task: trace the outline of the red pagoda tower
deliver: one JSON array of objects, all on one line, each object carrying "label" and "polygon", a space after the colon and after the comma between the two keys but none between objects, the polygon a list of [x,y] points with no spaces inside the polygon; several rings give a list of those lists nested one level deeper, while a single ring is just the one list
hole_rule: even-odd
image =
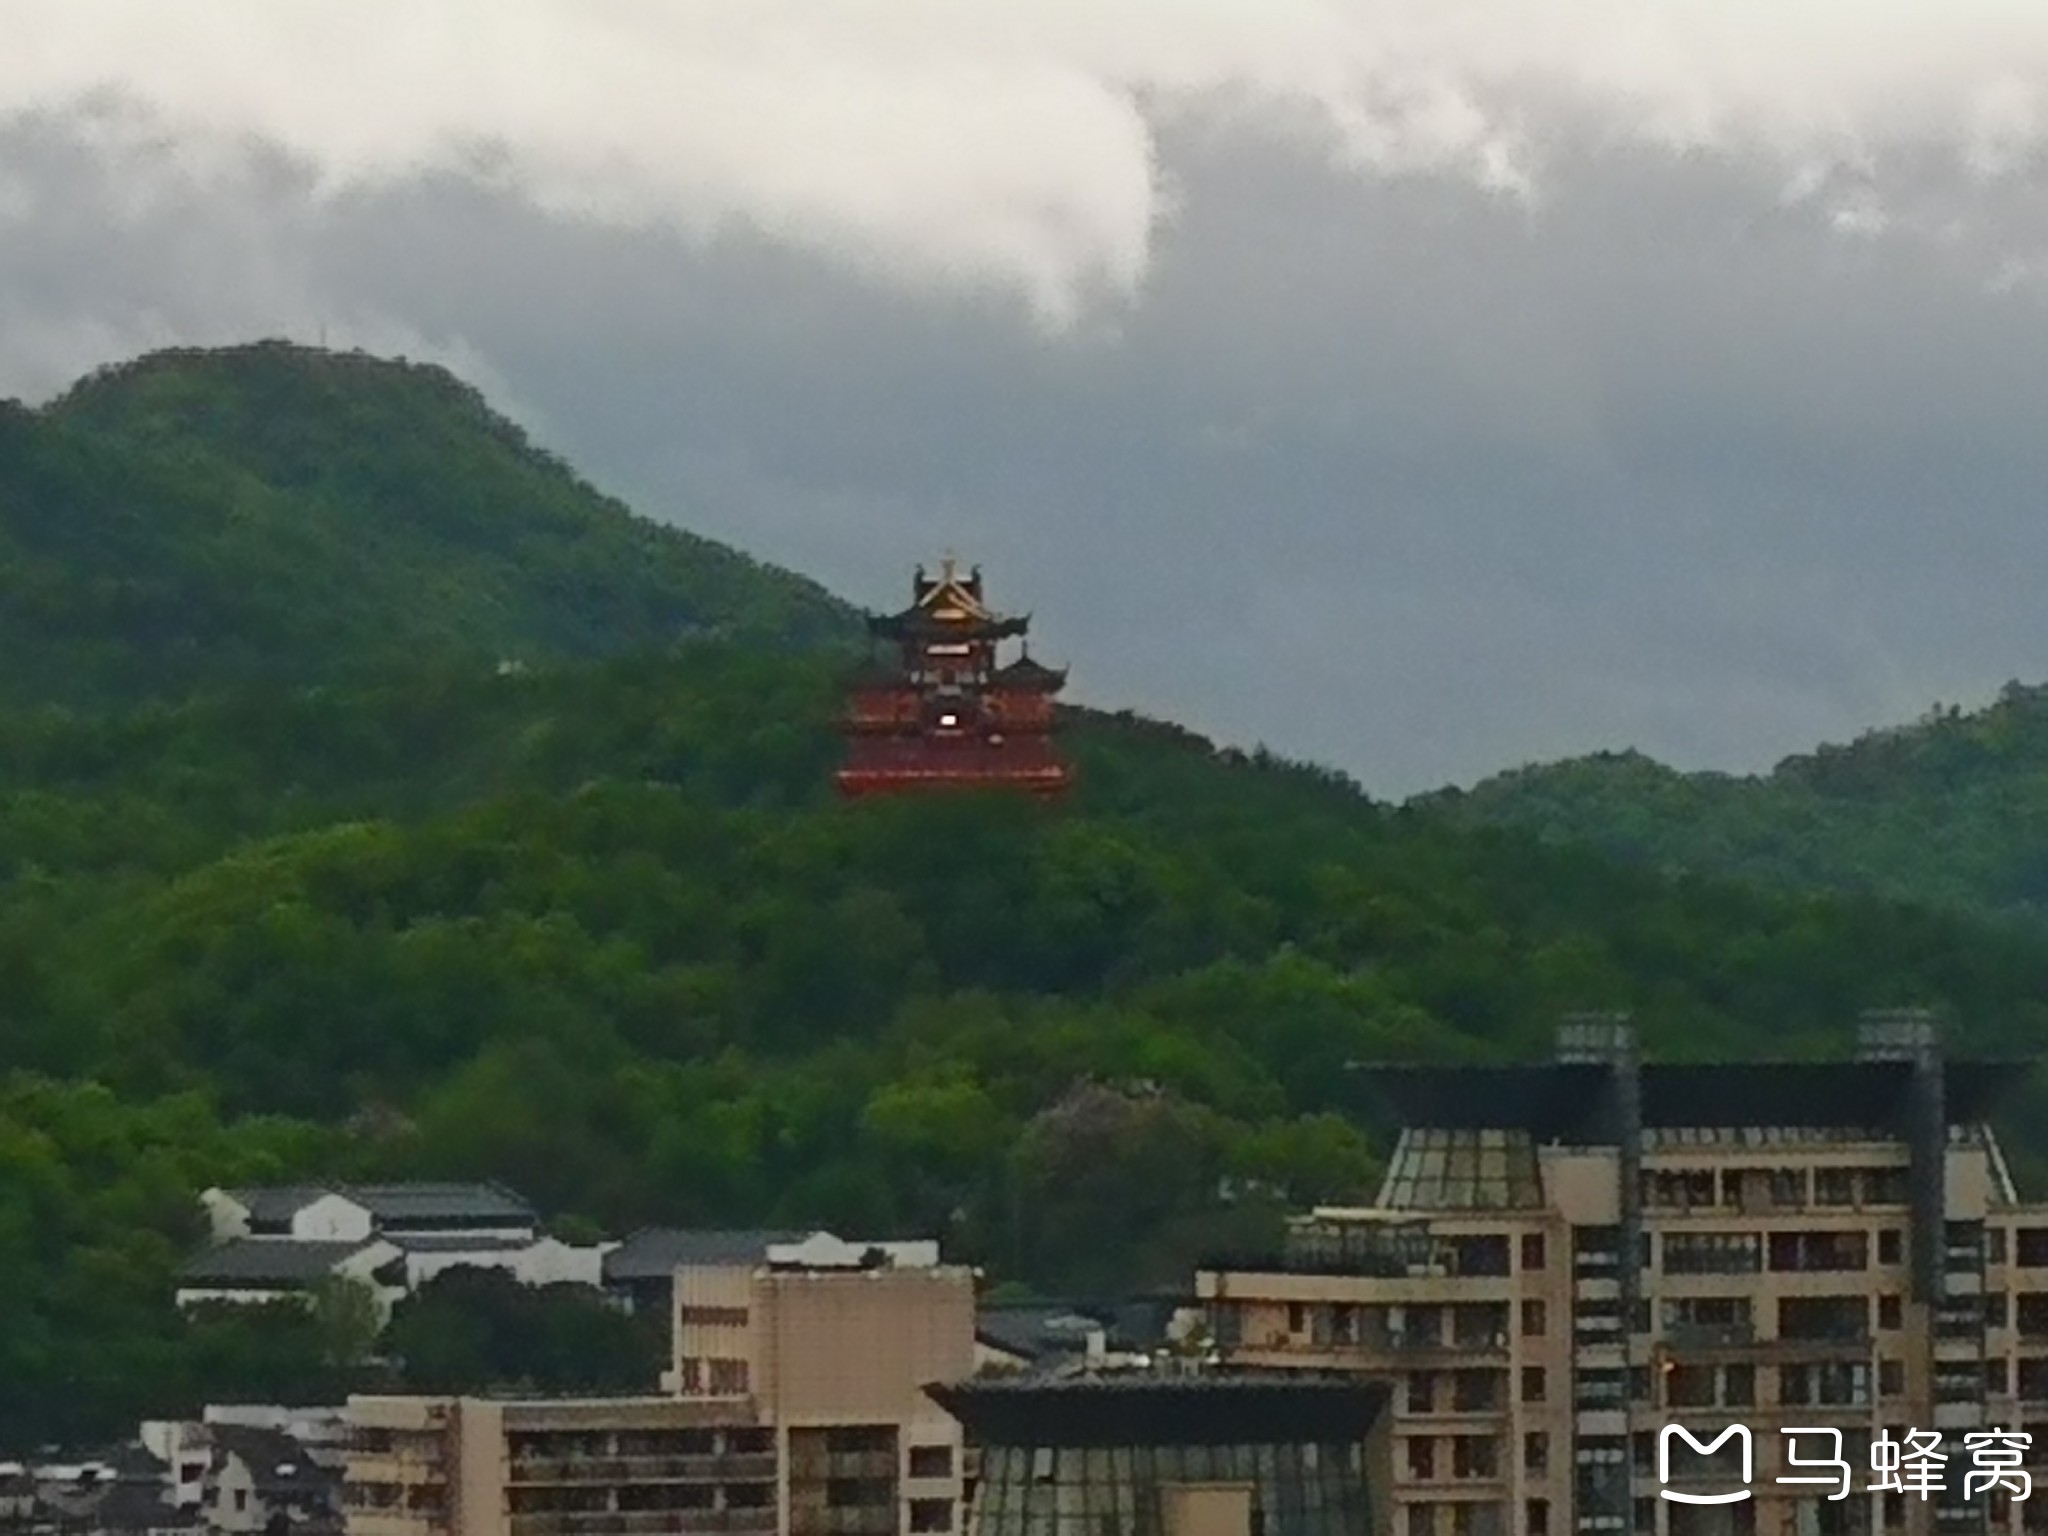
[{"label": "red pagoda tower", "polygon": [[1030,619],[999,616],[986,606],[979,567],[962,577],[948,556],[937,579],[928,579],[921,565],[913,576],[913,604],[901,613],[868,618],[870,636],[896,650],[893,657],[877,653],[855,679],[845,727],[849,740],[848,758],[836,778],[842,793],[851,798],[897,792],[980,787],[1018,789],[1046,797],[1062,793],[1071,783],[1072,771],[1052,748],[1053,702],[1067,675],[1031,660],[1027,646],[1017,659],[999,665],[999,642],[1027,634]]}]

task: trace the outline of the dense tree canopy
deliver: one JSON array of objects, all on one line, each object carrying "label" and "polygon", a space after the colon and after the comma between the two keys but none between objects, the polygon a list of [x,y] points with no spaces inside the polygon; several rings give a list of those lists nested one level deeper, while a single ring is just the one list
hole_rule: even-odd
[{"label": "dense tree canopy", "polygon": [[[1663,1054],[1798,1054],[1840,1049],[1858,1008],[1917,1002],[1945,1007],[1976,1042],[2011,1045],[2041,1029],[2048,945],[1881,901],[1786,896],[1614,867],[1598,856],[1373,805],[1340,779],[1126,719],[1076,718],[1082,789],[1059,807],[980,797],[843,806],[831,799],[833,664],[704,642],[668,657],[505,675],[451,664],[356,688],[217,695],[116,718],[0,715],[0,1056],[11,1068],[0,1101],[0,1265],[30,1299],[0,1378],[0,1434],[46,1433],[52,1384],[64,1383],[69,1422],[98,1424],[250,1373],[247,1338],[180,1326],[167,1307],[173,1265],[196,1236],[191,1195],[209,1182],[309,1174],[502,1178],[560,1217],[604,1224],[823,1222],[855,1234],[934,1233],[1005,1279],[1060,1291],[1176,1283],[1199,1252],[1267,1233],[1287,1205],[1369,1195],[1385,1142],[1350,1062],[1540,1051],[1562,1012],[1627,1007]],[[453,1333],[441,1377],[465,1370]]]},{"label": "dense tree canopy", "polygon": [[1796,889],[1874,894],[2039,925],[2048,915],[2048,687],[2012,684],[1985,710],[1936,709],[1916,723],[1788,759],[1766,776],[1677,772],[1635,753],[1608,754],[1518,770],[1484,782],[1467,793],[1444,792],[1419,802],[1431,812],[1463,823],[1517,826],[1554,843],[1578,842],[1653,867],[1715,874]]},{"label": "dense tree canopy", "polygon": [[[209,1184],[314,1177],[488,1177],[526,1191],[561,1231],[655,1223],[828,1224],[851,1236],[936,1235],[1014,1291],[1175,1285],[1202,1251],[1269,1235],[1287,1207],[1369,1195],[1387,1142],[1358,1062],[1540,1053],[1563,1012],[1626,1008],[1665,1056],[1798,1055],[1841,1049],[1862,1007],[1942,1007],[1972,1045],[2012,1047],[2039,1037],[2048,1011],[2048,937],[1900,905],[1898,882],[1843,896],[1787,894],[1646,868],[1431,809],[1377,807],[1341,778],[1125,716],[1070,715],[1081,789],[1059,806],[980,796],[845,806],[830,796],[843,608],[813,588],[603,503],[445,374],[275,347],[158,357],[89,381],[48,411],[0,410],[0,1051],[0,1447],[101,1434],[212,1398],[327,1396],[371,1378],[438,1386],[619,1384],[644,1368],[644,1340],[584,1296],[518,1293],[492,1277],[452,1277],[408,1304],[373,1348],[345,1294],[303,1308],[177,1316],[174,1270],[202,1235],[194,1196]],[[2011,1127],[2022,1162],[2048,1152],[2037,1113]],[[1969,773],[1935,763],[1926,782],[1967,786]]]}]

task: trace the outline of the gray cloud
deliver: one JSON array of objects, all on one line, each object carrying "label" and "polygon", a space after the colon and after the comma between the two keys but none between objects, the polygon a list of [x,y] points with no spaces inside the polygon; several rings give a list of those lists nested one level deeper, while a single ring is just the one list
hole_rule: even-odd
[{"label": "gray cloud", "polygon": [[[1831,56],[1802,25],[1771,30],[1740,4],[1679,49],[1589,2],[1555,35],[1485,36],[1486,5],[1378,9],[1411,24],[1366,26],[1353,7],[1275,4],[1263,31],[1209,10],[1177,49],[1145,6],[1107,7],[1122,30],[1053,4],[1025,37],[887,39],[841,62],[853,82],[817,111],[841,127],[910,77],[934,92],[909,121],[952,122],[939,94],[1002,73],[989,132],[931,150],[888,131],[793,202],[768,197],[783,175],[719,160],[720,128],[678,119],[632,71],[614,129],[578,130],[575,92],[539,108],[507,105],[517,51],[482,70],[500,83],[360,142],[320,105],[237,98],[206,132],[179,126],[218,78],[83,49],[0,70],[0,390],[40,396],[86,367],[154,344],[284,334],[449,361],[636,505],[812,572],[875,606],[896,600],[909,564],[951,543],[985,563],[1001,600],[1037,611],[1043,653],[1073,663],[1079,693],[1340,764],[1390,794],[1563,752],[1632,744],[1687,763],[1740,767],[2042,670],[2048,631],[2032,574],[2048,556],[2039,411],[2048,360],[2039,276],[2048,230],[2031,89],[2048,31],[1983,8],[1944,32],[1888,10]],[[582,46],[603,58],[672,9],[616,5]],[[77,106],[77,92],[109,81],[154,89],[152,111]],[[611,133],[632,153],[577,198]],[[403,28],[382,63],[439,54]],[[1020,125],[1059,120],[1045,143],[997,144]],[[264,149],[225,146],[223,125],[267,131]],[[489,153],[469,130],[497,111],[506,130]],[[1774,67],[1735,46],[1768,35],[1782,43]],[[759,134],[796,134],[785,102]],[[760,45],[775,82],[797,66]]]}]

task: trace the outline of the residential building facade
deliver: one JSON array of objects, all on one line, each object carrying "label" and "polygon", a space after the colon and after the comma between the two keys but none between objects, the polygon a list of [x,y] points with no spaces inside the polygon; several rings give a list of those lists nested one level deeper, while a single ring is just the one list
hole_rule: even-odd
[{"label": "residential building facade", "polygon": [[[1371,1075],[1403,1126],[1376,1204],[1317,1212],[1297,1223],[1284,1252],[1216,1262],[1196,1279],[1228,1366],[1367,1375],[1391,1386],[1393,1536],[1875,1536],[2048,1531],[2048,1502],[2013,1497],[2017,1484],[1966,1491],[1971,1435],[1997,1429],[2033,1433],[2029,1466],[2047,1460],[2048,1376],[2048,1208],[2021,1205],[1985,1118],[2014,1064],[1945,1060],[1931,1019],[1897,1014],[1866,1018],[1853,1061],[1696,1066],[1640,1063],[1627,1023],[1603,1018],[1567,1024],[1554,1062],[1513,1068],[1387,1068]],[[1901,1490],[1873,1493],[1872,1439],[1904,1440],[1910,1429],[1942,1433],[1946,1488],[1926,1498]],[[1836,1499],[1838,1472],[1805,1465],[1834,1457],[1830,1436],[1784,1432],[1838,1429],[1850,1494]],[[1669,1424],[1708,1446],[1736,1425],[1750,1433],[1751,1466],[1733,1434],[1708,1456],[1663,1432]],[[1732,1502],[1689,1504],[1663,1495],[1729,1496]]]},{"label": "residential building facade", "polygon": [[965,1466],[956,1422],[922,1392],[927,1383],[967,1376],[974,1368],[974,1272],[939,1263],[936,1244],[850,1245],[816,1235],[797,1244],[774,1244],[759,1258],[683,1266],[673,1283],[675,1356],[666,1396],[580,1400],[357,1398],[349,1406],[355,1430],[347,1486],[349,1536],[631,1536],[654,1532],[758,1532],[765,1536],[952,1536],[959,1531]]}]

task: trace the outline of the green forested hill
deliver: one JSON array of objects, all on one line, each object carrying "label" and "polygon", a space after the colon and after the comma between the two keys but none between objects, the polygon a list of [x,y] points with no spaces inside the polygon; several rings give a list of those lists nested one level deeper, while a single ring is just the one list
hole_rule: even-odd
[{"label": "green forested hill", "polygon": [[104,706],[235,681],[305,682],[354,674],[367,665],[439,652],[498,660],[599,656],[657,647],[692,634],[740,635],[757,644],[807,644],[853,633],[852,612],[813,584],[686,533],[642,519],[594,491],[443,370],[271,343],[217,351],[163,352],[92,376],[41,412],[0,404],[0,701]]},{"label": "green forested hill", "polygon": [[276,1374],[276,1354],[169,1314],[169,1274],[192,1233],[191,1192],[209,1181],[321,1174],[497,1176],[558,1215],[603,1223],[823,1221],[852,1231],[936,1231],[1001,1277],[1064,1290],[1177,1280],[1199,1250],[1268,1227],[1278,1204],[1368,1193],[1381,1147],[1342,1065],[1355,1059],[1540,1051],[1561,1012],[1630,1007],[1662,1054],[1797,1053],[1840,1048],[1858,1008],[1918,1002],[1947,1007],[1976,1044],[2013,1047],[2048,1024],[2048,945],[1879,901],[1803,898],[1617,868],[1597,855],[1373,805],[1332,775],[1219,752],[1170,728],[1091,715],[1075,726],[1084,789],[1063,807],[970,799],[844,806],[831,799],[833,663],[702,641],[669,656],[500,675],[486,665],[423,666],[382,684],[209,697],[111,719],[0,715],[0,1281],[25,1303],[0,1343],[0,1440],[81,1429]]},{"label": "green forested hill", "polygon": [[2036,921],[2048,915],[2048,688],[2011,684],[1984,710],[1937,709],[1912,726],[1882,731],[1786,760],[1767,776],[1677,772],[1636,753],[1607,754],[1523,769],[1487,780],[1471,790],[1424,797],[1417,806],[1462,824],[1513,826],[1553,843],[1578,843],[1657,868],[1711,873],[1791,888],[1875,894],[1988,915]]},{"label": "green forested hill", "polygon": [[[1336,775],[1214,749],[1168,725],[1074,714],[1082,790],[1057,807],[975,797],[846,807],[829,793],[845,608],[806,583],[629,517],[530,446],[445,373],[274,346],[158,357],[94,378],[43,412],[0,411],[0,1034],[0,1447],[103,1433],[210,1398],[342,1390],[356,1363],[322,1319],[179,1320],[170,1279],[198,1232],[194,1196],[205,1184],[310,1177],[479,1176],[518,1185],[569,1230],[663,1222],[832,1225],[853,1233],[934,1232],[1002,1279],[1063,1291],[1180,1281],[1200,1250],[1269,1231],[1284,1205],[1369,1193],[1383,1146],[1347,1061],[1541,1052],[1562,1012],[1629,1008],[1663,1055],[1794,1054],[1840,1049],[1862,1007],[1941,1006],[1974,1046],[2021,1049],[2048,1027],[2048,937],[1863,895],[1806,895],[1661,872],[1429,809],[1378,807]],[[539,1332],[522,1298],[476,1294],[404,1319],[412,1383],[462,1381],[448,1317],[478,1305],[510,1336]],[[2011,1130],[2023,1165],[2048,1153],[2038,1113]],[[1805,792],[1848,805],[1855,773]]]}]

